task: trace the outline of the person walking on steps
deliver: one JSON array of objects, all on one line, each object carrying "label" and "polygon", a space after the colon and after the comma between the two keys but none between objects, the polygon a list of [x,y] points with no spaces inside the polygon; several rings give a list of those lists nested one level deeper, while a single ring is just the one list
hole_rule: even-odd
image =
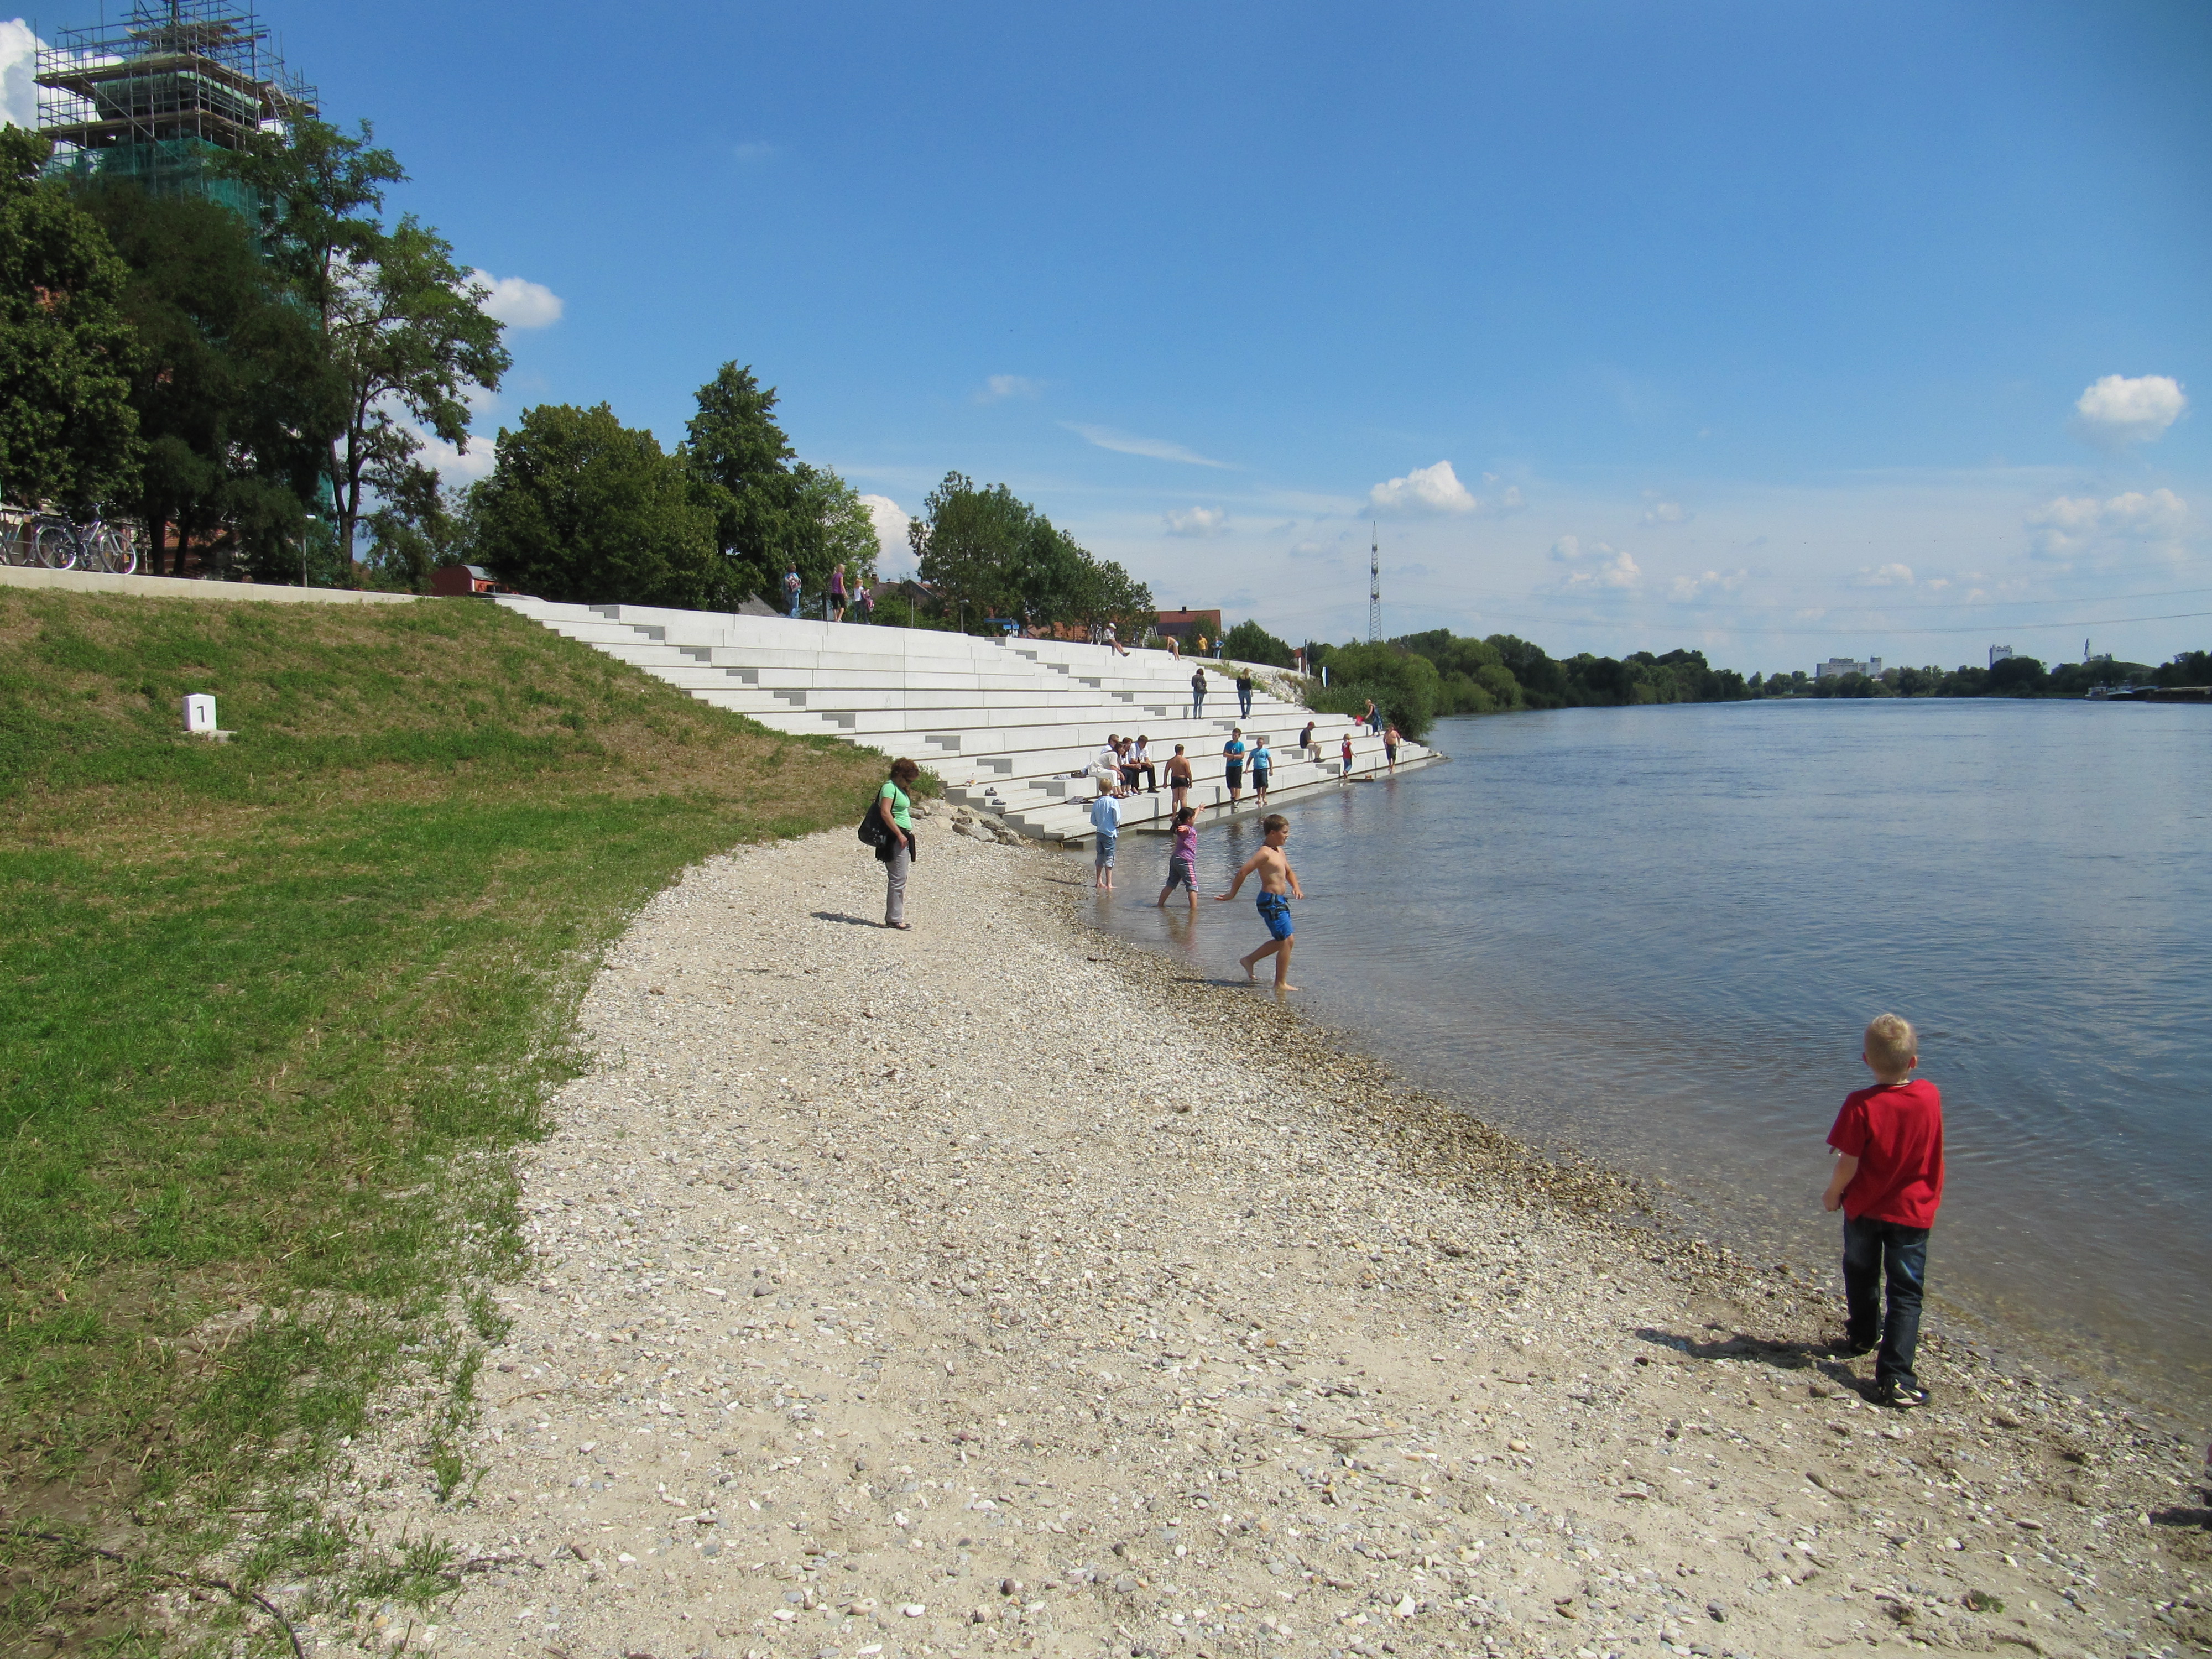
[{"label": "person walking on steps", "polygon": [[830,614],[829,620],[834,623],[842,623],[847,605],[847,587],[843,564],[840,562],[834,566],[830,579],[827,604]]},{"label": "person walking on steps", "polygon": [[803,587],[803,580],[794,563],[787,571],[782,581],[782,586],[787,605],[787,615],[791,619],[799,619]]},{"label": "person walking on steps", "polygon": [[1249,720],[1251,716],[1251,708],[1255,688],[1254,678],[1248,668],[1241,670],[1235,684],[1240,710],[1240,719]]},{"label": "person walking on steps", "polygon": [[904,757],[893,761],[889,777],[878,792],[878,811],[890,836],[878,850],[876,857],[886,866],[887,885],[884,927],[890,929],[910,930],[904,917],[905,894],[915,853],[911,813],[912,803],[908,790],[920,774],[917,763]]},{"label": "person walking on steps", "polygon": [[1203,718],[1203,706],[1207,690],[1206,672],[1202,667],[1195,668],[1190,682],[1192,691],[1192,719],[1195,720]]},{"label": "person walking on steps", "polygon": [[866,581],[857,581],[853,596],[854,607],[859,611],[860,623],[872,625],[874,602],[872,588]]}]

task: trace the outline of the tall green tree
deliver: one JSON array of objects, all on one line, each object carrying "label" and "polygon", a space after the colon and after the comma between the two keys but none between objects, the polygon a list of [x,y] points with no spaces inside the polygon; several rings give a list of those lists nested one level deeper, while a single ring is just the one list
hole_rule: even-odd
[{"label": "tall green tree", "polygon": [[695,609],[708,603],[715,574],[715,519],[681,456],[664,452],[650,431],[622,427],[609,408],[541,404],[525,411],[520,428],[499,432],[494,471],[470,492],[469,510],[480,561],[511,586],[548,599],[569,603],[626,603]]},{"label": "tall green tree", "polygon": [[59,181],[42,181],[41,173],[52,153],[51,141],[13,127],[0,131],[0,493],[26,507],[51,501],[77,511],[126,497],[135,487],[142,448],[129,380],[137,348],[121,303],[129,273],[100,229]]},{"label": "tall green tree", "polygon": [[486,293],[453,261],[450,243],[410,214],[387,230],[382,218],[384,188],[407,177],[392,152],[375,146],[368,123],[351,135],[320,121],[303,118],[283,133],[265,134],[228,164],[254,189],[261,204],[264,251],[321,326],[332,371],[343,392],[343,422],[327,447],[324,467],[334,506],[338,545],[350,571],[358,526],[374,494],[401,487],[429,434],[465,447],[471,392],[496,390],[512,360],[501,342],[502,326],[481,309]]},{"label": "tall green tree", "polygon": [[979,489],[967,476],[950,471],[925,501],[923,514],[909,523],[909,544],[917,558],[921,580],[976,617],[1016,611],[1021,608],[1024,568],[1042,552],[1049,558],[1062,550],[1037,539],[1036,511],[1003,484]]},{"label": "tall green tree", "polygon": [[806,594],[820,596],[836,564],[844,563],[848,581],[873,579],[878,547],[872,518],[854,488],[832,470],[800,461],[774,416],[778,393],[760,385],[750,367],[728,362],[699,392],[683,451],[714,515],[720,560],[714,602],[731,609],[751,594],[781,599],[784,572],[796,567]]},{"label": "tall green tree", "polygon": [[1037,624],[1113,623],[1133,632],[1157,615],[1150,592],[1115,562],[1100,561],[1003,483],[980,489],[966,475],[951,471],[925,501],[923,514],[909,526],[909,541],[921,565],[921,576],[976,620],[987,616],[1016,617]]},{"label": "tall green tree", "polygon": [[80,197],[130,269],[122,303],[138,343],[131,389],[146,455],[129,507],[149,532],[145,568],[160,574],[169,560],[168,528],[178,531],[177,552],[194,543],[221,556],[242,551],[258,573],[299,579],[297,552],[325,451],[339,424],[341,406],[319,331],[301,307],[290,301],[257,253],[250,230],[229,209],[197,197],[151,197],[130,181],[95,180]]},{"label": "tall green tree", "polygon": [[1247,618],[1227,630],[1223,638],[1223,653],[1225,659],[1282,667],[1292,665],[1292,648],[1285,641],[1270,634],[1255,620]]}]

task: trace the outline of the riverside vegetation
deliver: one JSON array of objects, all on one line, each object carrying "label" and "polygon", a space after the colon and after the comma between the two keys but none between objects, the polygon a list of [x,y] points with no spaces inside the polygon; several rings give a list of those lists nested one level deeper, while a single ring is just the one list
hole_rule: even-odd
[{"label": "riverside vegetation", "polygon": [[[501,611],[457,603],[323,607],[0,592],[0,1650],[36,1652],[94,1638],[138,1651],[145,1594],[210,1551],[230,1545],[235,1584],[301,1573],[373,1593],[443,1587],[422,1554],[362,1555],[313,1501],[317,1474],[399,1358],[440,1376],[451,1409],[465,1409],[476,1345],[501,1328],[477,1285],[518,1259],[507,1148],[538,1133],[541,1095],[570,1072],[569,1018],[600,951],[638,905],[698,858],[746,841],[798,835],[857,816],[882,761],[835,740],[787,738],[718,710]],[[236,741],[211,744],[179,732],[179,699],[211,690]]]},{"label": "riverside vegetation", "polygon": [[[2094,686],[2212,684],[2212,653],[2190,650],[2158,666],[2112,661],[2046,667],[2033,657],[2014,657],[1990,669],[1889,668],[1878,677],[1853,673],[1816,679],[1800,671],[1765,675],[1712,668],[1701,651],[1637,652],[1620,659],[1583,653],[1561,660],[1515,635],[1499,634],[1476,640],[1437,629],[1381,642],[1309,643],[1304,651],[1313,675],[1300,693],[1307,705],[1322,712],[1359,714],[1370,697],[1410,738],[1421,742],[1437,717],[1570,708],[1743,701],[1770,697],[1878,697],[2080,696]],[[1294,661],[1291,646],[1248,619],[1226,630],[1224,655],[1240,660],[1286,668]]]}]

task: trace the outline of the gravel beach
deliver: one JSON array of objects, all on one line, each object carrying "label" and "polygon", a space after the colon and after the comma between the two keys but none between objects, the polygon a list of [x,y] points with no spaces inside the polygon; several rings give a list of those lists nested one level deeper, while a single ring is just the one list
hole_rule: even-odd
[{"label": "gravel beach", "polygon": [[552,1101],[550,1133],[518,1157],[532,1261],[498,1296],[512,1327],[486,1355],[464,1452],[475,1478],[441,1504],[429,1470],[428,1413],[402,1397],[342,1470],[340,1510],[380,1540],[450,1540],[463,1588],[425,1614],[392,1604],[302,1623],[308,1651],[410,1648],[590,1659],[721,1656],[1480,1654],[1786,1656],[1859,1642],[2015,1656],[2176,1654],[2212,1644],[2202,1447],[1928,1339],[1929,1409],[1895,1414],[1862,1400],[1872,1362],[1830,1359],[1838,1289],[1669,1236],[1605,1170],[1548,1159],[1397,1081],[1237,973],[1251,928],[1221,924],[1220,980],[1204,981],[1087,928],[1089,860],[960,832],[942,808],[924,822],[905,934],[880,929],[881,871],[846,832],[744,850],[696,868],[641,912],[589,991],[581,1021],[595,1066]]}]

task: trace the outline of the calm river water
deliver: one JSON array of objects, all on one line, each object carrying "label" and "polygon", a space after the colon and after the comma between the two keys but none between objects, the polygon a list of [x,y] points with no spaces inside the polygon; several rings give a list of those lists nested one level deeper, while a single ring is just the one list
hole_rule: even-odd
[{"label": "calm river water", "polygon": [[[1949,1184],[1930,1259],[1930,1286],[2001,1350],[2025,1336],[2078,1371],[2130,1378],[2172,1405],[2212,1395],[2212,710],[2050,702],[1836,700],[1572,711],[1441,722],[1433,740],[1453,763],[1290,805],[1291,859],[1310,897],[1297,908],[1303,1006],[1363,1048],[1528,1134],[1668,1182],[1694,1222],[1730,1243],[1822,1263],[1835,1254],[1835,1222],[1819,1212],[1826,1130],[1844,1094],[1866,1079],[1856,1054],[1863,1021],[1885,1008],[1912,1018],[1946,1103]],[[1097,908],[1101,926],[1222,975],[1261,936],[1249,903],[1154,910],[1165,841],[1125,836],[1118,892]],[[1258,839],[1251,822],[1202,831],[1201,887],[1215,892]]]}]

